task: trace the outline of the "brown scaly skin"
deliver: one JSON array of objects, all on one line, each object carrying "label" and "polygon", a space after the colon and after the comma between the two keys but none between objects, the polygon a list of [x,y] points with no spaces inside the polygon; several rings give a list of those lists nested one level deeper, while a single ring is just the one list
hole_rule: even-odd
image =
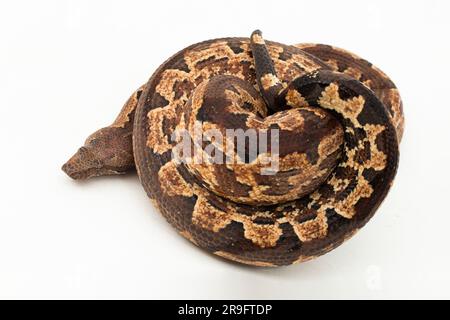
[{"label": "brown scaly skin", "polygon": [[[268,165],[253,162],[258,158],[249,160],[249,164],[236,163],[232,164],[203,164],[188,163],[186,167],[190,174],[195,177],[208,189],[220,196],[234,202],[252,205],[270,205],[294,200],[310,193],[323,183],[336,165],[341,153],[341,145],[343,141],[343,130],[337,119],[321,108],[308,107],[292,108],[274,113],[270,115],[269,111],[279,109],[276,105],[266,106],[259,92],[247,82],[234,76],[218,75],[198,85],[181,114],[187,124],[178,128],[187,129],[192,137],[195,133],[194,124],[198,121],[203,122],[203,130],[214,129],[226,137],[226,129],[240,128],[244,131],[251,129],[259,136],[271,128],[279,128],[279,139],[280,171],[270,176],[260,173]],[[234,142],[233,150],[237,147]]]},{"label": "brown scaly skin", "polygon": [[[168,59],[154,74],[147,84],[138,90],[125,105],[114,124],[93,134],[86,144],[63,168],[73,178],[82,179],[100,175],[122,173],[133,167],[133,157],[143,187],[168,221],[185,237],[198,246],[219,256],[241,263],[257,266],[281,266],[308,260],[332,250],[354,234],[371,218],[386,195],[395,175],[398,159],[398,142],[402,137],[404,119],[400,97],[393,83],[386,75],[366,61],[344,50],[324,45],[303,44],[290,46],[264,41],[258,30],[250,38],[229,38],[212,40],[192,45]],[[174,144],[169,138],[176,128],[192,129],[194,121],[202,121],[206,127],[224,130],[228,128],[259,129],[276,125],[280,130],[280,155],[281,171],[273,176],[258,176],[260,167],[250,164],[234,165],[226,169],[220,165],[182,165],[170,160]]]}]

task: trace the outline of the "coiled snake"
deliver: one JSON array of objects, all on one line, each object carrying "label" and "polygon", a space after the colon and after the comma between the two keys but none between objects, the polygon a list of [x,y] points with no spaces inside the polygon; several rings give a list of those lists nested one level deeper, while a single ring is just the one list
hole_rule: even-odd
[{"label": "coiled snake", "polygon": [[[145,191],[168,221],[185,237],[198,246],[226,259],[255,266],[280,266],[304,261],[328,252],[350,237],[371,218],[389,190],[396,173],[404,119],[400,97],[394,84],[385,74],[368,62],[347,51],[326,45],[306,44],[291,46],[264,40],[260,32],[256,30],[250,38],[224,38],[197,43],[177,53],[161,65],[146,84],[133,93],[113,124],[92,134],[74,156],[63,166],[63,170],[73,179],[85,179],[95,176],[124,173],[135,167]],[[174,158],[180,137],[175,133],[182,129],[192,137],[198,128],[223,133],[230,129],[254,130],[258,133],[266,133],[273,129],[278,131],[278,170],[266,175],[261,171],[266,165],[263,159],[272,153],[272,149],[258,150],[252,157],[247,147],[245,155],[233,154],[236,161],[223,163],[184,161]],[[213,145],[226,156],[237,148],[233,137],[222,149],[215,137],[205,136],[199,146]]]}]

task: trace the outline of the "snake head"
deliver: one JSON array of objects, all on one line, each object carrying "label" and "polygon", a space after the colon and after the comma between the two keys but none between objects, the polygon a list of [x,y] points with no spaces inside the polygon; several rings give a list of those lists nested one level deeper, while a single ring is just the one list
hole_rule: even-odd
[{"label": "snake head", "polygon": [[62,170],[70,177],[76,180],[82,179],[86,179],[97,176],[108,175],[121,174],[125,173],[134,167],[134,162],[132,150],[132,136],[130,131],[123,128],[113,127],[107,127],[97,131],[88,137],[84,145],[62,166]]}]

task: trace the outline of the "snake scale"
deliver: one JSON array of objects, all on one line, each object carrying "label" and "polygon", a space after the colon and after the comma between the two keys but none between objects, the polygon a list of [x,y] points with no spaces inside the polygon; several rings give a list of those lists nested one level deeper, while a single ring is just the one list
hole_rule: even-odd
[{"label": "snake scale", "polygon": [[[178,52],[159,67],[147,83],[133,93],[112,125],[97,131],[87,138],[84,146],[63,166],[63,170],[73,179],[85,179],[95,176],[124,173],[135,168],[145,191],[165,218],[182,236],[211,253],[236,262],[256,266],[281,266],[305,261],[323,254],[337,247],[367,223],[387,194],[396,174],[404,122],[401,99],[393,82],[381,71],[370,63],[352,53],[329,45],[313,44],[286,45],[264,40],[260,31],[255,31],[250,38],[222,38],[194,44]],[[221,132],[231,129],[253,129],[260,133],[277,128],[279,147],[279,170],[270,176],[261,173],[264,162],[260,161],[270,150],[234,163],[180,162],[173,158],[177,141],[173,134],[180,128],[193,135],[196,126]],[[216,143],[215,139],[206,137],[200,144],[204,147]],[[228,149],[222,148],[224,154],[236,147],[234,139]]]}]

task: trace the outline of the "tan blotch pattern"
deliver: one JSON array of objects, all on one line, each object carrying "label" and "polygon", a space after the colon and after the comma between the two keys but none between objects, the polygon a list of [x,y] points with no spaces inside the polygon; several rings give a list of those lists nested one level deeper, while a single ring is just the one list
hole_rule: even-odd
[{"label": "tan blotch pattern", "polygon": [[191,197],[194,195],[192,186],[186,182],[179,172],[176,165],[175,161],[170,161],[160,168],[158,175],[162,190],[169,196],[180,196]]},{"label": "tan blotch pattern", "polygon": [[290,222],[294,230],[297,235],[302,242],[309,242],[313,240],[318,239],[324,238],[327,234],[328,225],[326,217],[324,212],[319,212],[316,218],[302,223]]},{"label": "tan blotch pattern", "polygon": [[215,232],[217,232],[225,227],[232,222],[231,216],[230,214],[219,209],[210,204],[206,198],[200,195],[198,198],[193,211],[192,219],[193,223],[205,229]]},{"label": "tan blotch pattern", "polygon": [[274,75],[270,73],[263,75],[260,80],[261,82],[261,84],[264,90],[268,90],[271,88],[281,84],[281,83],[278,78]]},{"label": "tan blotch pattern", "polygon": [[[267,115],[267,108],[264,101],[261,97],[256,98],[252,96],[245,90],[240,87],[235,87],[235,89],[239,93],[229,90],[225,90],[225,94],[227,99],[232,103],[227,107],[228,111],[234,114],[245,114],[250,116],[254,116],[255,114],[259,114],[264,117]],[[251,107],[250,111],[242,108],[245,103]]]},{"label": "tan blotch pattern", "polygon": [[297,90],[293,89],[289,89],[286,95],[286,100],[288,105],[294,108],[298,108],[302,107],[309,106],[308,102],[306,100]]},{"label": "tan blotch pattern", "polygon": [[147,140],[147,146],[151,148],[155,153],[162,154],[172,149],[172,146],[170,142],[170,136],[168,136],[164,130],[164,119],[175,119],[176,115],[174,108],[158,108],[151,110],[148,114],[150,129],[151,134],[148,135]]},{"label": "tan blotch pattern", "polygon": [[[346,100],[340,99],[337,84],[331,84],[324,91],[318,103],[325,108],[337,111],[350,120],[354,126],[365,130],[367,137],[353,150],[345,149],[349,159],[340,165],[358,170],[356,185],[350,194],[341,201],[337,201],[316,191],[310,194],[309,210],[314,204],[318,205],[317,214],[313,219],[299,223],[298,218],[301,209],[291,202],[292,209],[270,223],[264,224],[256,223],[256,218],[263,216],[269,218],[273,217],[273,212],[284,212],[289,203],[281,204],[270,212],[258,212],[254,211],[250,214],[241,214],[236,203],[243,199],[233,199],[218,206],[214,204],[215,196],[206,188],[188,183],[179,172],[176,163],[171,161],[161,167],[158,176],[162,191],[166,197],[182,196],[187,197],[197,197],[192,214],[192,227],[199,227],[215,233],[219,232],[234,222],[242,224],[244,238],[260,248],[275,248],[282,235],[282,225],[286,223],[291,224],[299,241],[307,243],[327,236],[329,228],[325,212],[331,208],[344,217],[350,219],[355,215],[355,206],[361,199],[370,197],[373,192],[372,187],[362,174],[364,168],[385,169],[387,158],[383,152],[377,149],[376,138],[386,127],[377,125],[361,125],[357,119],[363,108],[365,101],[361,96]],[[244,39],[239,47],[244,50],[236,55],[224,39],[198,49],[186,51],[181,64],[186,64],[190,72],[172,69],[163,70],[154,91],[169,102],[167,106],[151,110],[148,114],[149,131],[147,145],[156,153],[161,154],[171,149],[170,134],[176,127],[193,129],[196,123],[196,116],[202,103],[208,80],[219,74],[229,74],[248,81],[256,88],[249,41]],[[267,109],[262,99],[257,99],[238,89],[238,93],[230,90],[226,92],[227,98],[234,102],[226,108],[231,114],[248,114],[246,125],[250,128],[256,128],[263,130],[275,122],[284,130],[291,131],[300,130],[304,120],[296,109],[291,109],[289,115],[280,113],[261,121],[254,114],[267,115]],[[285,61],[279,58],[284,50],[282,46],[275,44],[269,44],[268,49],[280,80],[272,74],[267,74],[260,79],[264,89],[267,90],[279,84],[287,83],[296,77],[319,70],[323,67],[305,54],[298,52]],[[261,167],[257,165],[257,159],[255,163],[232,167],[236,175],[236,180],[244,185],[251,186],[250,197],[277,202],[282,202],[295,199],[264,194],[268,186],[258,185],[255,176],[256,170],[260,171]],[[323,173],[319,168],[315,168],[308,162],[305,154],[293,153],[280,160],[280,170],[307,169],[289,178],[295,194],[303,184],[317,177],[306,175],[306,171],[316,171],[318,175]],[[336,131],[323,138],[318,147],[318,154],[321,159],[335,152],[342,142],[342,133]],[[206,165],[194,167],[187,168],[201,177],[205,176],[212,186],[219,186],[220,182],[211,168]],[[241,263],[258,266],[274,266],[274,264],[261,261],[252,261],[225,251],[215,251],[216,255]],[[296,90],[289,90],[286,97],[288,105],[294,108],[310,108],[304,97]],[[396,103],[395,95],[397,91],[384,93],[389,101],[393,101],[394,121],[397,127],[402,126],[401,102],[399,96]],[[336,193],[344,191],[352,181],[348,179],[340,179],[333,175],[327,181]],[[370,156],[361,164],[358,158],[363,154],[364,143],[370,143]],[[344,73],[356,78],[362,77],[359,69],[349,67]],[[253,42],[264,45],[264,41],[259,34],[253,34]],[[193,236],[186,230],[179,232],[185,237],[195,243]],[[203,123],[204,128],[223,129],[212,123]],[[303,262],[314,257],[300,255],[296,262]],[[125,110],[118,123],[124,123],[128,118],[128,114]],[[321,254],[333,248],[331,244],[316,254]],[[338,65],[337,61],[327,61],[331,66],[337,69]],[[185,118],[178,115],[189,105],[189,112],[184,112]],[[321,112],[311,107],[311,112],[315,112],[319,117]],[[131,99],[130,104],[136,104],[138,99]]]},{"label": "tan blotch pattern", "polygon": [[242,223],[244,228],[244,236],[255,244],[262,248],[274,247],[282,234],[282,229],[280,228],[278,223],[272,224],[255,224],[250,217],[242,216],[237,215],[234,220]]},{"label": "tan blotch pattern", "polygon": [[344,115],[343,116],[351,121],[355,127],[361,127],[357,119],[358,116],[361,112],[364,106],[365,101],[362,96],[355,97],[348,100],[344,100],[340,98],[338,91],[339,87],[336,83],[331,83],[323,92],[321,97],[319,100],[319,104],[323,107],[328,109],[335,110]]},{"label": "tan blotch pattern", "polygon": [[344,201],[335,202],[333,207],[338,214],[346,218],[350,219],[354,216],[356,212],[354,207],[361,198],[367,198],[371,196],[373,189],[366,179],[361,175],[360,175],[358,179],[357,184],[353,191],[346,197]]}]

